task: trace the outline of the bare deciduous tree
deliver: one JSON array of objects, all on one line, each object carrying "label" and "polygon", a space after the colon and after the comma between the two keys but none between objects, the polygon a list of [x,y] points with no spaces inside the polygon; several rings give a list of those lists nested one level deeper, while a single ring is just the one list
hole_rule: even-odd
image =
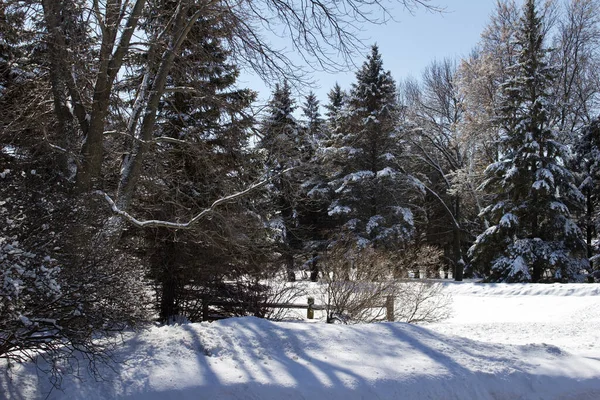
[{"label": "bare deciduous tree", "polygon": [[555,105],[554,109],[553,122],[563,134],[566,141],[572,143],[576,133],[596,116],[600,105],[600,76],[598,72],[600,65],[600,4],[595,0],[572,0],[566,7],[564,15],[559,21],[556,37],[554,38],[552,60],[559,72],[554,87]]},{"label": "bare deciduous tree", "polygon": [[[442,222],[442,226],[448,226],[451,231],[451,260],[455,271],[454,275],[456,280],[461,280],[464,264],[462,248],[465,234],[469,232],[464,227],[464,214],[476,212],[478,197],[475,191],[476,183],[472,179],[478,167],[478,144],[464,129],[464,99],[456,81],[456,63],[447,59],[440,62],[435,61],[428,66],[423,73],[421,84],[409,81],[404,85],[407,121],[414,127],[409,137],[415,160],[415,167],[423,178],[423,184],[433,201],[442,211],[442,217],[448,222]],[[429,228],[439,231],[440,226],[429,220]],[[435,213],[428,213],[432,219]]]}]

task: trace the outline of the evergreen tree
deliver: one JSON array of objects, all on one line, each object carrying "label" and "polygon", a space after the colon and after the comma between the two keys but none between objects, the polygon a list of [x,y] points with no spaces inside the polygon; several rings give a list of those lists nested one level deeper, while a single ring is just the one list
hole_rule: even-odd
[{"label": "evergreen tree", "polygon": [[327,118],[326,124],[327,126],[327,135],[329,138],[333,134],[338,133],[341,123],[342,116],[346,101],[346,95],[337,82],[328,94],[329,103],[325,107],[327,111],[325,114]]},{"label": "evergreen tree", "polygon": [[311,153],[310,158],[303,169],[302,180],[300,187],[301,200],[299,204],[298,216],[304,251],[307,256],[307,263],[311,281],[318,281],[319,267],[320,253],[326,248],[331,225],[330,218],[326,215],[331,196],[331,190],[328,186],[322,149],[328,145],[327,135],[325,122],[321,116],[319,109],[319,102],[312,91],[305,99],[302,109],[307,137],[311,144]]},{"label": "evergreen tree", "polygon": [[[248,111],[255,96],[251,90],[235,88],[239,70],[229,60],[230,55],[223,45],[223,35],[218,22],[210,18],[199,18],[189,35],[194,39],[185,43],[182,53],[168,78],[168,86],[174,89],[163,98],[159,111],[158,125],[155,131],[156,150],[146,163],[145,178],[140,186],[138,213],[146,213],[149,218],[162,220],[189,219],[199,209],[207,208],[217,199],[243,189],[249,185],[251,170],[246,149],[250,126],[255,122]],[[250,263],[252,249],[251,236],[260,244],[260,237],[253,230],[259,229],[259,221],[248,218],[244,202],[222,208],[210,219],[200,222],[192,229],[181,231],[159,228],[145,232],[152,277],[156,283],[161,321],[168,322],[179,315],[191,320],[199,320],[196,304],[201,297],[213,294],[224,295],[215,291],[225,279],[232,280],[242,274],[252,274],[257,264]]]},{"label": "evergreen tree", "polygon": [[306,97],[302,107],[302,112],[304,119],[305,126],[307,130],[307,135],[313,148],[317,148],[317,143],[323,139],[324,129],[324,123],[319,110],[319,101],[314,93],[315,92],[310,92]]},{"label": "evergreen tree", "polygon": [[[377,46],[373,46],[371,52],[366,61],[356,75],[357,82],[353,84],[347,105],[347,110],[341,122],[343,127],[341,133],[334,138],[334,143],[328,157],[331,176],[330,184],[335,193],[333,200],[329,206],[328,214],[338,221],[343,231],[349,233],[360,246],[371,244],[382,247],[394,247],[407,241],[412,234],[413,224],[411,211],[405,206],[410,194],[408,180],[401,167],[402,143],[398,126],[398,108],[396,90],[396,85],[389,71],[383,70],[383,63]],[[340,106],[341,92],[334,87],[331,113]]]},{"label": "evergreen tree", "polygon": [[287,81],[282,84],[276,84],[273,94],[268,106],[268,114],[262,125],[262,137],[258,146],[263,149],[266,157],[266,167],[274,171],[278,171],[298,165],[299,160],[309,147],[309,144],[301,129],[301,126],[293,115],[297,107],[295,101],[291,95],[291,89]]},{"label": "evergreen tree", "polygon": [[581,182],[579,187],[585,198],[585,212],[580,225],[584,229],[586,234],[587,256],[592,263],[600,257],[600,248],[593,242],[598,239],[598,232],[600,232],[600,116],[585,127],[576,147],[575,167],[579,172]]},{"label": "evergreen tree", "polygon": [[582,268],[587,268],[581,232],[572,219],[570,210],[577,206],[583,197],[573,183],[573,176],[563,163],[566,154],[564,146],[558,142],[549,121],[548,98],[554,72],[546,60],[547,51],[543,45],[544,38],[542,21],[537,12],[534,0],[528,0],[524,6],[517,38],[517,45],[519,50],[518,63],[511,68],[512,77],[504,83],[502,103],[498,111],[503,133],[500,139],[501,151],[500,160],[488,166],[483,187],[495,191],[498,200],[483,211],[493,225],[479,236],[470,250],[475,265],[491,273],[491,280],[508,282],[525,281],[539,282],[543,277],[545,270],[551,270],[555,279],[574,280]]},{"label": "evergreen tree", "polygon": [[311,150],[312,146],[304,130],[293,115],[296,108],[295,100],[291,96],[291,89],[286,80],[282,85],[276,84],[272,98],[269,103],[268,114],[262,125],[262,138],[258,146],[263,153],[265,166],[269,172],[280,173],[286,169],[294,167],[294,171],[275,177],[269,187],[269,201],[272,206],[268,224],[273,229],[289,282],[295,280],[294,265],[294,259],[302,247],[302,241],[298,226],[298,211],[300,184],[302,180],[303,164],[310,159]]}]

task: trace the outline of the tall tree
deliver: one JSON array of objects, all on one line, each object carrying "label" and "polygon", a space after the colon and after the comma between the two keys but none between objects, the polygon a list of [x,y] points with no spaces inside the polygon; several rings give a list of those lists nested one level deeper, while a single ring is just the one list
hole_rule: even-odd
[{"label": "tall tree", "polygon": [[308,131],[308,135],[314,148],[318,141],[322,140],[324,132],[324,121],[319,110],[320,104],[314,92],[310,92],[305,98],[305,100],[302,106],[302,111],[305,126]]},{"label": "tall tree", "polygon": [[440,62],[435,60],[423,72],[421,84],[407,82],[403,87],[405,92],[407,121],[415,127],[409,136],[414,172],[419,172],[427,194],[424,206],[427,210],[426,233],[429,241],[444,248],[454,272],[455,279],[462,280],[462,274],[465,263],[463,259],[463,244],[466,231],[463,214],[477,214],[474,200],[475,186],[472,180],[474,159],[478,144],[463,129],[464,106],[463,97],[456,83],[456,63],[447,59]]},{"label": "tall tree", "polygon": [[[224,49],[224,33],[217,19],[205,16],[198,19],[189,33],[190,39],[182,45],[182,51],[167,79],[169,90],[161,100],[153,139],[155,144],[144,165],[144,180],[138,186],[136,196],[139,200],[133,207],[137,213],[155,220],[191,219],[197,210],[209,207],[214,200],[240,190],[250,185],[250,176],[254,172],[246,150],[250,128],[254,122],[249,109],[255,96],[251,90],[234,88],[240,71],[231,61],[231,54]],[[246,203],[242,202],[221,209],[208,220],[200,222],[191,229],[176,231],[165,228],[152,229],[142,233],[147,245],[152,278],[156,281],[161,321],[168,322],[180,315],[192,321],[200,318],[194,305],[227,276],[229,280],[251,271],[245,259],[253,258],[252,246],[247,239],[254,236],[260,246],[260,236],[251,230],[257,229],[257,221],[244,216]]]},{"label": "tall tree", "polygon": [[598,72],[600,65],[600,4],[595,0],[573,0],[566,4],[566,10],[563,17],[559,20],[557,32],[553,42],[552,60],[559,66],[559,72],[553,88],[554,111],[552,118],[567,144],[572,144],[584,126],[589,125],[600,109],[600,76]]},{"label": "tall tree", "polygon": [[597,264],[600,257],[600,248],[597,243],[598,237],[600,230],[600,118],[595,118],[591,123],[584,128],[582,134],[577,143],[575,154],[575,167],[579,174],[581,185],[580,183],[579,187],[585,197],[585,207],[580,226],[584,229],[586,236],[587,256],[592,264],[597,269]]},{"label": "tall tree", "polygon": [[557,141],[557,135],[549,123],[549,91],[556,71],[548,65],[544,37],[543,22],[538,13],[535,0],[528,0],[524,6],[516,39],[519,52],[517,63],[511,67],[512,78],[503,84],[501,105],[498,111],[502,130],[500,141],[501,159],[487,168],[484,187],[497,193],[497,201],[484,210],[493,225],[479,236],[470,250],[473,263],[484,270],[491,271],[491,280],[512,282],[517,281],[540,281],[548,270],[556,280],[575,280],[581,270],[588,267],[581,231],[572,219],[571,210],[580,205],[583,196],[575,186],[572,174],[564,165],[566,154],[565,147]]},{"label": "tall tree", "polygon": [[350,235],[361,246],[371,243],[382,248],[404,244],[411,237],[413,229],[413,214],[407,206],[411,199],[410,182],[402,168],[403,143],[398,124],[398,111],[396,85],[389,71],[385,71],[378,47],[375,45],[362,66],[356,74],[356,83],[352,86],[343,123],[343,132],[336,136],[330,156],[330,182],[335,194],[328,213],[336,219],[344,232]]},{"label": "tall tree", "polygon": [[295,100],[291,96],[291,88],[286,80],[282,85],[276,84],[268,109],[268,114],[261,127],[262,137],[258,146],[262,150],[265,166],[268,171],[278,173],[290,168],[296,169],[283,176],[279,176],[274,179],[270,187],[269,199],[272,204],[272,212],[269,218],[269,225],[276,233],[279,248],[289,281],[295,281],[294,262],[295,256],[302,247],[302,241],[297,229],[298,223],[298,208],[301,167],[303,163],[309,159],[312,147],[305,130],[301,126],[293,115],[296,108]]},{"label": "tall tree", "polygon": [[499,135],[496,117],[501,95],[501,86],[509,77],[509,67],[517,61],[517,51],[515,43],[515,37],[519,16],[519,8],[514,0],[498,0],[489,22],[482,34],[477,47],[469,56],[460,63],[457,73],[457,83],[463,96],[464,112],[462,128],[465,133],[470,136],[470,141],[477,144],[480,154],[479,158],[483,158],[485,165],[498,160],[499,151],[497,145],[497,139]]},{"label": "tall tree", "polygon": [[341,88],[337,82],[328,94],[328,98],[329,102],[325,105],[326,111],[328,134],[329,137],[334,133],[338,133],[340,122],[345,105],[347,96],[345,92]]}]

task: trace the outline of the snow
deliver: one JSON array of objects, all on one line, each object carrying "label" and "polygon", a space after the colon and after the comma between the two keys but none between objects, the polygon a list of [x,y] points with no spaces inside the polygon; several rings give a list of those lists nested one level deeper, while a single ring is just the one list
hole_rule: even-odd
[{"label": "snow", "polygon": [[538,191],[544,190],[549,192],[551,189],[546,180],[538,180],[533,183],[532,188]]},{"label": "snow", "polygon": [[554,185],[554,177],[552,173],[549,169],[543,168],[541,168],[536,171],[536,179],[539,180],[544,180],[549,182]]},{"label": "snow", "polygon": [[528,279],[531,279],[529,273],[529,269],[528,265],[525,261],[522,256],[518,255],[514,260],[511,260],[512,268],[510,272],[509,277],[514,277],[520,274]]},{"label": "snow", "polygon": [[[365,325],[328,325],[319,321],[273,322],[251,317],[232,319],[209,323],[156,327],[134,334],[128,334],[123,345],[115,354],[116,359],[128,361],[117,365],[114,371],[103,367],[103,381],[84,376],[79,379],[67,376],[63,381],[64,391],[51,391],[49,399],[197,399],[478,399],[600,399],[600,284],[487,284],[445,282],[445,289],[454,299],[452,317],[442,322],[421,326],[398,323],[385,323]],[[0,392],[8,399],[42,399],[48,394],[49,384],[30,364],[16,364],[9,372],[0,374]]]},{"label": "snow", "polygon": [[341,206],[337,205],[328,211],[328,215],[331,216],[343,214],[347,214],[351,212],[352,211],[350,207],[346,206]]},{"label": "snow", "polygon": [[499,226],[509,228],[518,225],[518,217],[511,213],[505,213],[499,222]]},{"label": "snow", "polygon": [[384,169],[377,171],[376,176],[379,178],[384,177],[393,176],[395,175],[395,171],[392,168],[386,167]]}]

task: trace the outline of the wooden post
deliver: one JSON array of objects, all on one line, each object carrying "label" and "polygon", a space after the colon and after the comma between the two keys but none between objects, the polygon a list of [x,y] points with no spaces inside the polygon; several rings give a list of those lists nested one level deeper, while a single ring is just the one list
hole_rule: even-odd
[{"label": "wooden post", "polygon": [[314,319],[314,308],[313,310],[314,302],[315,302],[313,297],[308,297],[307,301],[308,305],[307,312],[307,319]]},{"label": "wooden post", "polygon": [[392,295],[386,297],[386,315],[387,321],[393,322],[394,320],[394,296],[390,296]]},{"label": "wooden post", "polygon": [[208,313],[209,309],[208,306],[209,306],[207,297],[203,297],[202,300],[202,320],[204,321],[208,321]]}]

